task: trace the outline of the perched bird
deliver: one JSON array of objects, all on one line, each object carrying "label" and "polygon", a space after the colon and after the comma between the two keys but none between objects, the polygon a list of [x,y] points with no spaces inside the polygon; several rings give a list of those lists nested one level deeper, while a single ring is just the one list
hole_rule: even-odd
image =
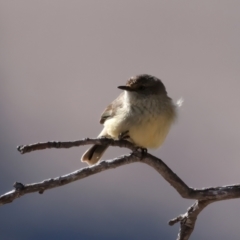
[{"label": "perched bird", "polygon": [[[139,147],[144,148],[158,148],[164,141],[172,124],[176,118],[176,107],[172,101],[172,99],[168,97],[166,89],[163,83],[156,77],[146,74],[142,74],[130,78],[127,82],[125,86],[120,86],[117,88],[124,90],[104,111],[101,116],[100,123],[104,125],[104,127],[98,137],[104,137],[116,139],[121,138],[125,138]],[[97,163],[100,159],[108,146],[100,145],[94,145],[84,153],[80,161],[86,162],[90,165]]]}]

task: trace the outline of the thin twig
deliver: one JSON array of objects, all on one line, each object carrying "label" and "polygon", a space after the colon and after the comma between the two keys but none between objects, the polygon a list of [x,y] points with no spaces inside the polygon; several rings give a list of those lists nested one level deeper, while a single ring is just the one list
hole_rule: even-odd
[{"label": "thin twig", "polygon": [[17,147],[17,150],[22,154],[28,153],[33,151],[40,150],[55,148],[66,148],[77,147],[85,145],[95,144],[104,145],[114,146],[127,148],[131,150],[135,150],[136,146],[130,142],[125,140],[115,140],[108,138],[85,138],[85,139],[73,141],[59,142],[61,141],[54,141],[42,142],[26,145],[21,145]]},{"label": "thin twig", "polygon": [[0,196],[0,205],[10,203],[16,199],[26,194],[36,192],[42,193],[46,190],[62,186],[70,183],[87,177],[109,169],[115,168],[121,166],[138,161],[138,158],[132,155],[128,155],[113,159],[114,160],[103,161],[99,164],[90,167],[86,167],[65,175],[51,179],[47,179],[37,183],[28,184],[24,184],[19,182],[14,183],[14,187],[15,189]]}]

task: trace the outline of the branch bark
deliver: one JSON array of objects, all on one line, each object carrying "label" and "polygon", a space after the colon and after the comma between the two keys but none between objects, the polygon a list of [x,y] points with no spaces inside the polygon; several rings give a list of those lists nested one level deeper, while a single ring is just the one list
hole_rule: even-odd
[{"label": "branch bark", "polygon": [[180,228],[177,240],[187,240],[193,231],[197,218],[201,211],[211,203],[218,201],[236,198],[240,198],[240,184],[226,186],[197,189],[189,187],[160,159],[148,153],[142,152],[131,143],[125,140],[116,140],[104,138],[94,139],[87,138],[82,140],[63,142],[47,142],[18,146],[17,148],[19,152],[23,154],[28,152],[50,148],[69,148],[92,144],[100,144],[112,146],[124,147],[133,151],[128,155],[126,155],[110,160],[103,161],[98,164],[80,169],[71,173],[51,179],[47,179],[37,183],[27,184],[17,182],[13,184],[14,188],[15,189],[0,196],[0,205],[7,204],[24,195],[29,193],[38,192],[41,194],[46,190],[58,187],[101,172],[106,170],[111,169],[135,162],[142,162],[152,167],[179,193],[181,197],[188,199],[193,199],[197,200],[192,206],[188,208],[186,213],[179,216],[169,221],[169,225],[173,225],[178,222],[180,222]]}]

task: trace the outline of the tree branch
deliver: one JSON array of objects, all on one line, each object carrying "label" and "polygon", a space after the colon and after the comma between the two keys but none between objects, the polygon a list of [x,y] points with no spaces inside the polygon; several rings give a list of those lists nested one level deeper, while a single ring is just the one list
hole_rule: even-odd
[{"label": "tree branch", "polygon": [[17,148],[19,152],[23,154],[28,152],[50,148],[67,148],[93,144],[99,144],[113,146],[124,147],[133,150],[131,154],[122,156],[111,160],[103,161],[98,164],[78,170],[63,176],[57,177],[53,179],[48,179],[41,182],[30,184],[24,184],[17,182],[13,185],[15,189],[0,196],[0,205],[9,203],[22,196],[29,193],[38,192],[41,194],[46,190],[53,188],[59,187],[103,171],[136,162],[141,162],[147,164],[155,169],[170,185],[174,187],[179,194],[184,198],[197,200],[187,211],[187,212],[169,221],[169,225],[173,225],[178,222],[180,222],[180,228],[177,240],[187,240],[193,231],[198,214],[207,206],[211,203],[218,201],[236,198],[240,198],[240,184],[226,186],[197,189],[191,188],[186,185],[161,159],[157,158],[150,154],[144,152],[138,151],[138,148],[133,144],[125,140],[116,140],[104,138],[94,139],[87,138],[82,140],[63,142],[47,142],[18,146]]},{"label": "tree branch", "polygon": [[55,148],[66,148],[77,147],[85,145],[97,144],[102,145],[115,146],[123,148],[127,148],[131,150],[135,150],[136,146],[130,142],[125,140],[115,140],[108,138],[102,137],[104,138],[86,138],[82,140],[71,141],[61,142],[57,141],[41,142],[28,145],[21,145],[17,147],[17,150],[22,154],[24,154],[32,151],[48,149]]},{"label": "tree branch", "polygon": [[192,206],[188,208],[186,213],[179,216],[169,221],[169,225],[172,226],[176,223],[179,222],[180,222],[180,228],[177,240],[188,240],[194,229],[197,218],[197,217],[203,209],[211,203],[218,200],[197,200]]},{"label": "tree branch", "polygon": [[0,196],[0,205],[7,204],[5,203],[10,203],[17,198],[29,193],[38,192],[41,194],[46,190],[62,186],[70,183],[87,177],[106,170],[114,168],[131,163],[136,162],[138,159],[131,154],[131,155],[119,157],[112,160],[106,161],[102,161],[100,164],[94,165],[90,167],[86,167],[68,174],[58,177],[52,179],[48,179],[44,180],[41,182],[29,184],[24,184],[17,182],[13,185],[15,189],[5,194]]}]

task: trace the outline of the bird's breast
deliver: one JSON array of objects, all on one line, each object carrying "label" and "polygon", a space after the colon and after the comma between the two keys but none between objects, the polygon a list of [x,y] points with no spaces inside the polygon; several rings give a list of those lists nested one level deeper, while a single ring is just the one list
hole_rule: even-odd
[{"label": "bird's breast", "polygon": [[129,131],[128,135],[129,135],[132,142],[137,145],[146,148],[158,148],[162,144],[166,137],[169,131],[171,125],[175,117],[174,106],[170,106],[166,109],[155,109],[154,105],[150,106],[139,105],[134,107],[129,108],[121,109],[116,116],[106,121],[105,126],[105,130],[110,137],[117,139],[120,134],[126,131]]},{"label": "bird's breast", "polygon": [[161,114],[157,115],[152,115],[143,117],[129,128],[129,135],[133,142],[137,145],[146,148],[157,148],[162,144],[166,137],[169,131],[170,127],[172,123],[172,119],[170,119],[168,115],[164,114]]}]

